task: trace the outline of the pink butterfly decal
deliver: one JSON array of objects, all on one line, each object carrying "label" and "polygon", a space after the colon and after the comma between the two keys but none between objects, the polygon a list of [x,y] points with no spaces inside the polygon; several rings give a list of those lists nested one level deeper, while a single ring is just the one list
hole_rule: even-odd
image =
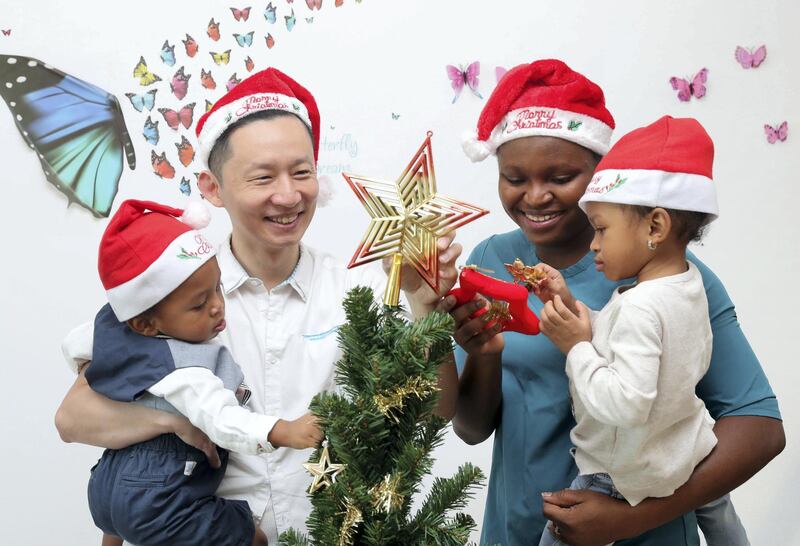
[{"label": "pink butterfly decal", "polygon": [[465,70],[463,66],[456,67],[452,65],[446,65],[446,71],[452,87],[455,93],[452,103],[456,101],[460,95],[465,85],[470,89],[473,94],[482,99],[483,98],[478,90],[480,69],[480,61],[475,61],[467,66]]},{"label": "pink butterfly decal", "polygon": [[227,91],[229,91],[234,87],[240,83],[241,83],[241,79],[238,79],[236,73],[233,73],[229,79],[226,83],[226,87]]},{"label": "pink butterfly decal", "polygon": [[184,126],[187,130],[192,125],[193,119],[193,110],[196,103],[191,103],[184,106],[178,111],[167,108],[159,108],[158,110],[162,115],[170,128],[177,131],[179,127],[179,124]]},{"label": "pink butterfly decal", "polygon": [[770,144],[774,144],[778,141],[784,142],[788,136],[788,122],[784,121],[779,125],[777,129],[767,124],[764,125],[765,134],[767,139]]},{"label": "pink butterfly decal", "polygon": [[239,9],[231,7],[230,9],[236,21],[247,21],[250,13],[251,7],[247,7],[242,9]]},{"label": "pink butterfly decal", "polygon": [[309,9],[312,10],[316,9],[319,10],[322,8],[322,0],[306,0],[306,3]]},{"label": "pink butterfly decal", "polygon": [[496,79],[498,83],[507,72],[508,70],[505,68],[501,66],[496,66],[495,71]]},{"label": "pink butterfly decal", "polygon": [[754,51],[746,49],[738,45],[735,51],[735,57],[736,59],[744,69],[756,68],[760,66],[766,58],[767,54],[766,45],[762,45]]},{"label": "pink butterfly decal", "polygon": [[178,100],[182,100],[186,96],[188,89],[188,82],[191,75],[185,75],[183,65],[174,75],[170,84],[171,90]]},{"label": "pink butterfly decal", "polygon": [[691,80],[691,82],[687,79],[672,77],[669,81],[673,89],[678,91],[677,98],[683,102],[688,102],[692,96],[699,99],[705,96],[707,91],[705,84],[707,80],[708,69],[702,68]]},{"label": "pink butterfly decal", "polygon": [[2,34],[5,36],[10,36],[11,34],[12,29],[2,29]]}]

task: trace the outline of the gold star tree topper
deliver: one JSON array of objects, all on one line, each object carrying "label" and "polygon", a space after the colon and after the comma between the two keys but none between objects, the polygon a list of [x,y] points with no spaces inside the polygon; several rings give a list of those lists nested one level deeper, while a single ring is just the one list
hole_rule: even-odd
[{"label": "gold star tree topper", "polygon": [[487,210],[439,195],[436,191],[436,183],[431,145],[432,132],[428,132],[425,140],[406,168],[394,183],[371,178],[342,173],[344,177],[371,217],[369,226],[348,266],[352,268],[391,256],[392,263],[383,303],[389,306],[397,306],[399,301],[401,267],[404,260],[411,264],[428,285],[438,292],[439,253],[437,240],[458,228],[488,213]]},{"label": "gold star tree topper", "polygon": [[329,486],[335,482],[336,478],[347,466],[343,464],[335,464],[331,462],[328,446],[328,441],[324,440],[323,447],[318,463],[303,463],[304,468],[314,477],[308,493],[314,493],[323,487]]}]

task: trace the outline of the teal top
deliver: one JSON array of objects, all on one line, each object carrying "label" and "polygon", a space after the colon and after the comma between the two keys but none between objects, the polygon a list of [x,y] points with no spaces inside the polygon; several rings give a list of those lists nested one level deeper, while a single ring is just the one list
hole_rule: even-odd
[{"label": "teal top", "polygon": [[[564,355],[543,335],[529,336],[507,331],[502,359],[502,401],[500,421],[495,432],[492,465],[480,544],[499,544],[513,546],[536,544],[547,521],[543,518],[540,491],[555,491],[568,487],[577,472],[570,450],[569,432],[575,424],[571,413]],[[714,418],[737,415],[764,416],[780,419],[777,400],[759,363],[738,323],[734,306],[719,279],[690,252],[688,257],[700,270],[707,293],[713,336],[713,353],[709,370],[695,390]],[[507,233],[493,236],[478,245],[467,260],[469,264],[492,270],[491,276],[512,281],[503,264],[519,258],[526,264],[539,263],[535,248],[520,229]],[[594,254],[589,252],[575,264],[561,271],[573,295],[592,309],[601,309],[619,283],[612,282],[594,268]],[[691,513],[635,539],[615,542],[616,546],[646,545],[651,546],[699,545],[695,516]],[[532,293],[528,304],[539,315],[543,304]],[[466,354],[458,347],[456,353],[459,374],[463,369]]]}]

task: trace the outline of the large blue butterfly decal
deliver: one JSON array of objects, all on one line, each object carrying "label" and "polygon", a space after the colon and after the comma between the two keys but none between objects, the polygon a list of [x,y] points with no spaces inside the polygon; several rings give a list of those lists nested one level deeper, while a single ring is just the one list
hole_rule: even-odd
[{"label": "large blue butterfly decal", "polygon": [[115,96],[95,86],[64,73],[36,59],[22,56],[0,55],[0,93],[10,109],[18,129],[28,145],[37,153],[47,180],[66,196],[70,203],[76,202],[98,217],[108,217],[118,186],[125,159],[130,169],[135,169],[135,155],[133,146],[124,121],[120,105]]}]

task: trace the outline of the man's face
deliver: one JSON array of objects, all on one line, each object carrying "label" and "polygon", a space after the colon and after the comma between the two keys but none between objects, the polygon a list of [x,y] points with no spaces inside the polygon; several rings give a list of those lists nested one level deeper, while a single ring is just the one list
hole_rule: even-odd
[{"label": "man's face", "polygon": [[234,235],[247,241],[248,245],[258,245],[270,250],[279,250],[297,245],[308,227],[315,211],[318,188],[312,141],[303,122],[293,116],[284,116],[266,120],[258,120],[238,128],[229,137],[229,157],[221,167],[222,181],[216,181],[211,190],[203,192],[213,204],[225,207],[231,218]]}]

